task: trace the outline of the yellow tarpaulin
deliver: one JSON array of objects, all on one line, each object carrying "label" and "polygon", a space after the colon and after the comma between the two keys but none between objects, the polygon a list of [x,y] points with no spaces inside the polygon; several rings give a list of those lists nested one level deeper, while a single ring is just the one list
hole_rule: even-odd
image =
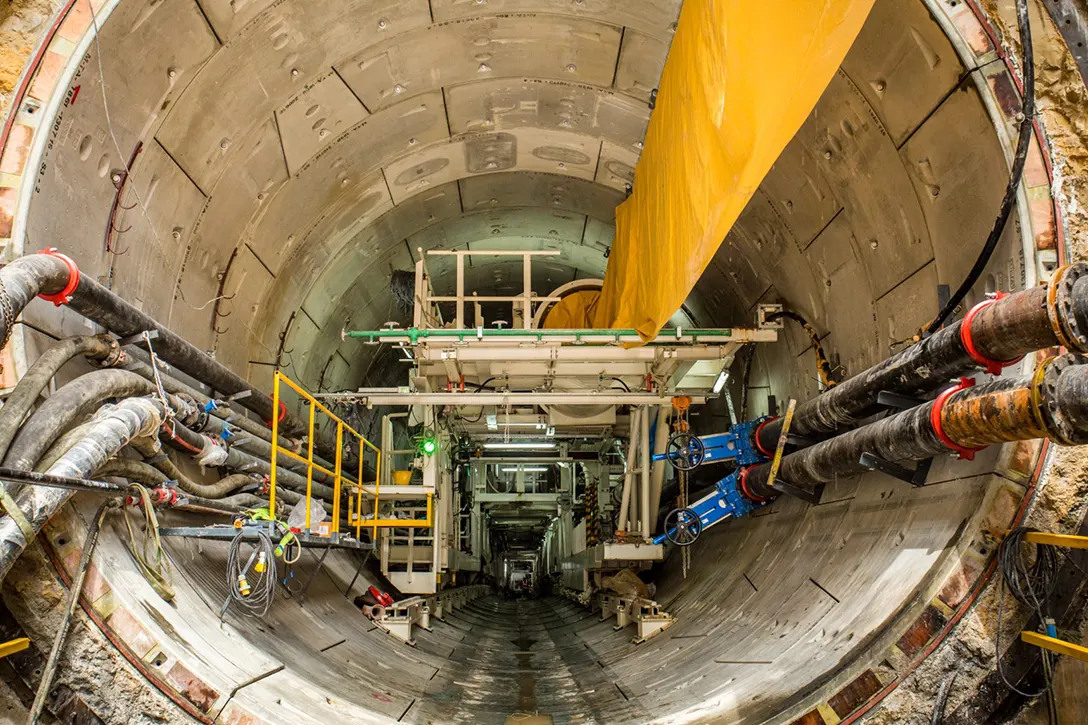
[{"label": "yellow tarpaulin", "polygon": [[593,327],[635,329],[646,339],[656,334],[678,310],[769,169],[808,116],[844,58],[872,7],[873,0],[685,0],[664,71],[630,198],[617,208],[616,231],[603,289],[594,307],[582,295],[559,304],[548,317],[568,323],[579,318]]}]

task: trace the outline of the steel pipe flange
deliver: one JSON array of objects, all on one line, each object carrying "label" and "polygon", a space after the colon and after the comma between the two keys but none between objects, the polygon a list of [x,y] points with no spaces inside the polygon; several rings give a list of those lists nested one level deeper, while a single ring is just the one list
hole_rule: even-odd
[{"label": "steel pipe flange", "polygon": [[1062,402],[1058,396],[1058,380],[1064,372],[1074,367],[1088,364],[1088,356],[1072,353],[1053,358],[1045,363],[1046,366],[1039,385],[1039,394],[1042,400],[1041,410],[1046,429],[1051,438],[1064,445],[1080,445],[1088,443],[1088,431],[1080,431],[1075,422],[1062,413]]},{"label": "steel pipe flange", "polygon": [[1047,287],[1047,309],[1048,319],[1057,339],[1071,352],[1088,353],[1088,320],[1082,321],[1078,319],[1074,288],[1081,279],[1088,278],[1088,265],[1079,263],[1062,267],[1054,273]]}]

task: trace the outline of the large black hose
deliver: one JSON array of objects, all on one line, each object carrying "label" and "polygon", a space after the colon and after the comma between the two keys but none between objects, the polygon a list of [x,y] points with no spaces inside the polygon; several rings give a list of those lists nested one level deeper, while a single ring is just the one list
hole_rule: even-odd
[{"label": "large black hose", "polygon": [[[213,407],[211,414],[224,421],[266,441],[271,442],[271,431],[266,426],[254,421],[226,406]],[[156,377],[151,366],[150,357],[143,349],[135,345],[130,345],[125,348],[126,359],[122,367],[153,381]],[[188,395],[202,407],[206,406],[212,401],[210,397],[159,369],[158,376],[167,392],[177,395]]]},{"label": "large black hose", "polygon": [[[165,416],[164,404],[156,398],[130,398],[100,410],[85,436],[45,473],[76,478],[86,478],[122,449],[134,437],[149,435],[158,429]],[[16,502],[29,530],[25,531],[10,515],[0,517],[0,581],[4,578],[36,532],[74,495],[70,490],[32,486],[28,486],[18,494]]]},{"label": "large black hose", "polygon": [[36,254],[18,258],[0,269],[0,349],[6,346],[11,334],[15,321],[29,302],[40,294],[56,294],[63,291],[70,278],[69,270],[66,263],[59,257],[43,254]]},{"label": "large black hose", "polygon": [[115,477],[124,478],[149,488],[157,488],[165,485],[170,479],[160,471],[145,463],[135,460],[120,458],[113,458],[96,470],[93,474],[98,477]]},{"label": "large black hose", "polygon": [[[121,337],[129,337],[143,332],[156,331],[157,337],[152,344],[156,354],[182,372],[220,392],[230,395],[248,391],[249,395],[238,401],[245,407],[255,412],[265,421],[273,418],[272,401],[270,397],[158,322],[86,275],[82,275],[68,304],[70,308]],[[284,427],[290,429],[299,429],[298,420],[284,420]]]},{"label": "large black hose", "polygon": [[119,354],[118,344],[111,337],[101,336],[75,336],[58,341],[42,354],[22,377],[0,411],[0,461],[4,458],[16,433],[41,393],[64,365],[75,357],[82,355],[92,360],[100,361]]},{"label": "large black hose", "polygon": [[152,468],[166,479],[177,481],[180,488],[186,493],[206,499],[221,499],[247,485],[253,484],[254,480],[250,474],[240,473],[229,475],[212,484],[204,484],[193,480],[182,472],[170,458],[149,439],[142,439],[133,442],[132,447],[145,458],[147,466]]},{"label": "large black hose", "polygon": [[22,470],[32,470],[37,462],[56,439],[70,427],[101,407],[104,402],[113,399],[147,395],[155,392],[154,386],[139,376],[125,370],[100,370],[89,373],[62,387],[46,400],[20,429],[10,447],[4,460],[5,466]]}]

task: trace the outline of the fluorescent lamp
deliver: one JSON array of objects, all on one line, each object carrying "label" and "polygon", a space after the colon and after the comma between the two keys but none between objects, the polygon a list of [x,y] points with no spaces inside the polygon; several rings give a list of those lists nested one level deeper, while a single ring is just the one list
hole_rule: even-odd
[{"label": "fluorescent lamp", "polygon": [[[546,467],[526,467],[520,470],[527,472],[545,472],[549,469]],[[519,469],[516,467],[509,467],[500,469],[503,472],[517,472]]]},{"label": "fluorescent lamp", "polygon": [[723,388],[728,380],[729,375],[728,372],[723,370],[719,375],[713,387],[713,393],[716,394],[720,393]]},{"label": "fluorescent lamp", "polygon": [[512,442],[514,443],[485,443],[483,448],[493,450],[547,450],[556,448],[556,443],[541,442],[533,443],[526,442],[522,443]]}]

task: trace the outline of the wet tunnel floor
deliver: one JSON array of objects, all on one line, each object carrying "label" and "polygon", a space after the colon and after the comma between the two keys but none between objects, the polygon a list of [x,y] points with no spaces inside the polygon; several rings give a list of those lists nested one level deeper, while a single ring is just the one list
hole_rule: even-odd
[{"label": "wet tunnel floor", "polygon": [[431,633],[421,632],[417,639],[419,648],[430,649],[437,639],[464,634],[448,657],[448,665],[439,669],[423,695],[403,717],[403,722],[490,723],[537,725],[568,723],[596,723],[641,722],[637,706],[608,675],[577,632],[598,619],[596,615],[557,598],[516,600],[489,596],[447,616]]}]

